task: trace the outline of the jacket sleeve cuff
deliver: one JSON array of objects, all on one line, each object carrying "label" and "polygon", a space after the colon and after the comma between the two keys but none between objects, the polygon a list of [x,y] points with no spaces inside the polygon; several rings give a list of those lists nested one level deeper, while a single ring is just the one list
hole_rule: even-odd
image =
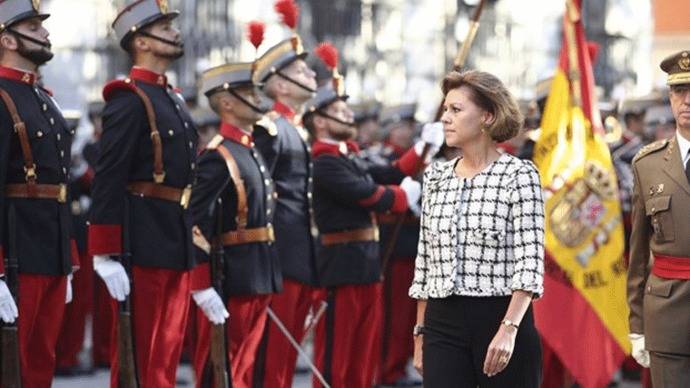
[{"label": "jacket sleeve cuff", "polygon": [[513,281],[511,288],[514,291],[524,291],[533,293],[532,298],[534,300],[538,299],[542,296],[544,291],[542,283],[526,283],[518,281]]},{"label": "jacket sleeve cuff", "polygon": [[394,196],[393,203],[391,207],[390,211],[394,213],[402,213],[408,210],[408,206],[407,199],[405,192],[398,186],[388,186],[393,192]]},{"label": "jacket sleeve cuff", "polygon": [[638,315],[633,313],[631,309],[631,311],[629,317],[629,323],[630,333],[636,333],[645,335],[644,334],[644,327],[642,317],[638,316]]},{"label": "jacket sleeve cuff", "polygon": [[91,256],[95,255],[116,254],[122,253],[122,246],[121,237],[122,231],[120,225],[90,224],[88,231],[88,254]]},{"label": "jacket sleeve cuff", "polygon": [[80,256],[78,248],[75,240],[71,238],[70,242],[71,252],[71,256],[72,270],[75,271],[79,269],[80,265]]},{"label": "jacket sleeve cuff", "polygon": [[190,271],[191,283],[191,290],[194,291],[202,290],[211,287],[210,264],[208,262],[197,265]]},{"label": "jacket sleeve cuff", "polygon": [[420,156],[415,152],[414,147],[413,147],[404,154],[393,164],[405,175],[408,176],[414,176],[425,166]]},{"label": "jacket sleeve cuff", "polygon": [[369,207],[375,205],[381,198],[385,192],[385,190],[384,186],[377,186],[377,187],[374,193],[368,197],[360,200],[358,202],[359,205],[363,207]]},{"label": "jacket sleeve cuff", "polygon": [[423,300],[428,299],[428,294],[423,288],[421,284],[416,284],[414,282],[410,288],[408,293],[411,298],[419,300]]}]

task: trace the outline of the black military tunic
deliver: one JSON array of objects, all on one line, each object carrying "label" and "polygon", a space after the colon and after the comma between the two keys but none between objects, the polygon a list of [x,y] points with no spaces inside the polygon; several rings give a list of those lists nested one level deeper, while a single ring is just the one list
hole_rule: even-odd
[{"label": "black military tunic", "polygon": [[[216,232],[216,224],[215,205],[219,197],[222,202],[222,232],[237,231],[238,193],[225,160],[217,149],[218,144],[224,146],[233,157],[237,165],[246,194],[247,214],[246,230],[273,226],[275,207],[275,194],[272,179],[263,159],[255,147],[251,135],[227,123],[222,123],[219,134],[211,142],[208,149],[200,156],[197,181],[192,192],[191,208],[195,225],[199,227],[206,241],[212,241]],[[282,286],[282,277],[275,244],[271,242],[251,242],[246,244],[224,245],[224,296],[264,294],[279,292]],[[208,263],[208,255],[198,249],[199,263]],[[194,279],[204,276],[197,273],[200,268],[208,276],[208,267],[202,264],[195,271]],[[210,285],[194,280],[193,289],[205,288]]]},{"label": "black military tunic", "polygon": [[73,227],[74,237],[79,252],[83,253],[87,252],[88,218],[88,213],[91,202],[91,191],[94,174],[93,166],[95,166],[97,151],[97,143],[91,142],[84,145],[81,151],[81,158],[76,163],[73,159],[71,177],[69,185],[69,191],[71,199],[70,207],[73,218]]},{"label": "black military tunic", "polygon": [[195,176],[196,162],[197,130],[187,109],[183,98],[168,85],[166,77],[138,67],[133,67],[127,80],[110,82],[104,89],[103,134],[99,143],[100,155],[96,168],[89,231],[89,254],[118,254],[122,252],[122,230],[126,203],[128,201],[130,250],[134,264],[140,266],[184,270],[192,268],[195,264],[191,232],[192,222],[191,213],[182,204],[183,200],[175,201],[140,194],[127,188],[134,182],[146,182],[150,184],[154,182],[154,145],[144,101],[135,91],[135,86],[149,97],[155,116],[155,122],[160,135],[164,176],[162,183],[166,188],[180,191],[191,187]]},{"label": "black military tunic", "polygon": [[16,210],[16,222],[14,226],[19,272],[46,275],[65,275],[71,273],[73,266],[78,265],[78,254],[72,237],[71,218],[67,188],[71,159],[71,145],[74,132],[70,130],[50,92],[36,84],[36,74],[0,66],[0,87],[10,95],[26,128],[30,148],[36,168],[36,185],[63,185],[63,200],[52,199],[18,198],[7,194],[8,185],[27,184],[25,162],[18,136],[14,129],[14,124],[4,100],[0,100],[0,183],[0,264],[2,257],[8,253],[9,235],[8,210],[12,204]]},{"label": "black military tunic", "polygon": [[304,284],[319,286],[319,281],[315,268],[315,254],[318,232],[312,217],[312,172],[311,149],[307,142],[307,132],[301,127],[295,126],[297,121],[293,112],[285,106],[277,102],[272,113],[277,129],[275,133],[259,126],[254,133],[256,146],[261,152],[274,180],[278,197],[274,222],[277,248],[284,276]]},{"label": "black military tunic", "polygon": [[[391,255],[390,260],[412,260],[416,257],[420,228],[419,217],[410,211],[407,211],[403,217],[402,223]],[[371,163],[383,165],[388,165],[404,155],[405,150],[390,144],[380,144],[363,151],[363,156]],[[376,216],[379,222],[381,250],[382,254],[388,246],[396,225],[399,221],[400,214],[381,213]]]},{"label": "black military tunic", "polygon": [[[319,141],[314,144],[314,201],[315,219],[322,237],[335,233],[375,227],[375,216],[372,212],[386,212],[401,213],[406,211],[408,207],[404,192],[397,186],[405,176],[413,174],[420,158],[412,150],[393,164],[372,164],[357,155],[358,147],[353,143],[331,143]],[[374,240],[351,242],[324,246],[320,249],[317,262],[318,274],[324,287],[352,284],[367,284],[379,281],[381,268],[379,242]]]}]

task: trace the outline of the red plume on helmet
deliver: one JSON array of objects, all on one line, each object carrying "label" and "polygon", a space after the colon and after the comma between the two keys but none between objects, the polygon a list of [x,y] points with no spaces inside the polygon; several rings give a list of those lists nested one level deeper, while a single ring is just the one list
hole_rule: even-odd
[{"label": "red plume on helmet", "polygon": [[333,84],[334,89],[338,95],[344,95],[344,85],[343,78],[338,71],[339,54],[337,48],[330,43],[324,42],[317,46],[314,52],[332,72]]},{"label": "red plume on helmet", "polygon": [[318,45],[314,52],[326,65],[330,70],[337,69],[339,57],[338,49],[329,43],[325,42]]},{"label": "red plume on helmet", "polygon": [[264,39],[265,28],[265,24],[260,21],[250,21],[247,26],[247,37],[252,44],[257,50],[262,43]]},{"label": "red plume on helmet", "polygon": [[299,13],[299,8],[294,0],[277,0],[274,6],[275,11],[279,14],[283,23],[293,31],[293,35],[291,38],[293,49],[298,55],[303,53],[304,51],[301,40],[297,34],[296,29]]},{"label": "red plume on helmet", "polygon": [[297,4],[292,0],[277,0],[274,6],[275,11],[281,16],[282,22],[291,29],[294,30],[296,29],[297,22],[299,14],[299,8]]}]

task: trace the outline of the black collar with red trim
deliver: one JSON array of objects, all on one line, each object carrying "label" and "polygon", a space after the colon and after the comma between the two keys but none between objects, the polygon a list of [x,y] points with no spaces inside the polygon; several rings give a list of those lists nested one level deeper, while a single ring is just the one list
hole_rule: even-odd
[{"label": "black collar with red trim", "polygon": [[296,114],[296,113],[293,109],[286,105],[278,101],[275,101],[273,108],[273,110],[289,120],[293,120]]},{"label": "black collar with red trim", "polygon": [[239,144],[245,147],[249,148],[253,148],[253,138],[251,134],[231,124],[225,122],[221,122],[220,133],[224,138]]},{"label": "black collar with red trim", "polygon": [[324,154],[329,155],[340,156],[347,155],[351,153],[357,153],[360,151],[359,147],[355,142],[351,141],[345,141],[317,140],[312,147],[312,153],[313,157],[317,157]]},{"label": "black collar with red trim", "polygon": [[54,93],[49,89],[39,83],[38,80],[39,78],[37,74],[33,72],[21,70],[15,68],[0,66],[0,78],[8,79],[25,84],[31,86],[39,88],[52,97]]},{"label": "black collar with red trim", "polygon": [[168,81],[166,76],[147,69],[141,67],[135,66],[130,71],[129,78],[133,80],[138,81],[144,82],[150,84],[159,86],[164,88],[168,86]]},{"label": "black collar with red trim", "polygon": [[34,86],[37,82],[38,77],[36,73],[27,71],[20,70],[15,68],[0,66],[0,78],[8,79]]}]

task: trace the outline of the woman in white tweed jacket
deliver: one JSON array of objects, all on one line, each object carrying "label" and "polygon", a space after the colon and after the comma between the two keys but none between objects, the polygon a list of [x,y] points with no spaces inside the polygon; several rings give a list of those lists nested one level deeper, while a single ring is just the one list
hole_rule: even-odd
[{"label": "woman in white tweed jacket", "polygon": [[531,309],[531,301],[543,293],[543,266],[544,212],[539,175],[532,163],[499,152],[495,143],[506,141],[516,135],[521,126],[522,116],[515,101],[500,80],[488,73],[477,71],[458,72],[452,71],[443,80],[444,104],[443,122],[447,145],[462,148],[462,157],[434,165],[425,172],[420,236],[413,283],[409,292],[411,297],[418,299],[417,324],[415,328],[415,366],[423,374],[425,388],[450,387],[502,387],[537,388],[541,377],[541,351]]}]

